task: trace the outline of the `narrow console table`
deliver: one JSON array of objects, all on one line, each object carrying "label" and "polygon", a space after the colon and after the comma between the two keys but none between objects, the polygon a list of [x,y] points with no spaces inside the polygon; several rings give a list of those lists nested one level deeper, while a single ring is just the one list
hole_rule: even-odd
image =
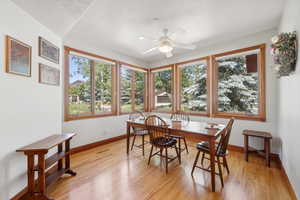
[{"label": "narrow console table", "polygon": [[[251,152],[256,152],[260,155],[264,157],[265,157],[267,166],[270,167],[270,140],[272,139],[272,135],[270,133],[266,132],[257,131],[253,130],[245,130],[243,131],[244,139],[244,143],[245,159],[248,163],[248,154]],[[253,137],[262,138],[264,141],[264,148],[263,150],[259,150],[252,148],[254,147],[249,147],[249,137]]]},{"label": "narrow console table", "polygon": [[[28,186],[27,193],[23,195],[21,199],[32,200],[51,200],[51,198],[48,198],[46,194],[46,187],[56,180],[65,173],[74,176],[77,174],[70,169],[70,140],[76,135],[72,133],[67,134],[61,134],[53,135],[24,147],[15,151],[19,152],[23,152],[27,157],[27,164]],[[45,158],[48,151],[57,146],[58,152],[45,159]],[[39,157],[38,158],[38,162],[39,163],[35,164],[35,156]],[[35,172],[39,173],[36,180],[35,176]],[[63,148],[63,144],[65,144],[65,148]],[[65,161],[65,165],[63,164],[63,160]]]}]

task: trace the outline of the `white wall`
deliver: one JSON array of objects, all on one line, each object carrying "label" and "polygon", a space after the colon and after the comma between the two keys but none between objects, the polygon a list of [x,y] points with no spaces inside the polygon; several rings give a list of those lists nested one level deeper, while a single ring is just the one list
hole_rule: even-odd
[{"label": "white wall", "polygon": [[[270,38],[277,33],[277,29],[272,29],[245,37],[241,38],[235,40],[230,42],[226,42],[196,50],[191,53],[182,56],[176,57],[176,56],[169,59],[166,59],[160,62],[150,63],[150,67],[160,66],[175,63],[182,61],[186,61],[192,59],[224,52],[231,50],[243,48],[260,44],[265,43],[267,44],[266,63],[266,111],[267,115],[266,118],[266,122],[251,121],[245,120],[237,120],[234,125],[230,143],[234,145],[243,146],[243,141],[242,131],[245,129],[251,129],[271,132],[273,136],[272,145],[272,152],[278,153],[278,145],[277,122],[277,103],[276,96],[277,84],[275,75],[271,69],[272,61],[269,53],[270,43]],[[193,120],[221,122],[226,123],[229,119],[216,119],[204,117],[193,117]],[[258,140],[251,140],[250,143],[257,147],[261,147],[262,141]]]},{"label": "white wall", "polygon": [[[77,134],[72,141],[71,147],[74,147],[83,145],[122,135],[126,133],[126,120],[128,119],[128,115],[120,115],[122,116],[117,116],[97,118],[77,120],[65,122],[63,124],[63,132],[74,132]],[[101,49],[97,48],[92,45],[84,43],[85,41],[72,40],[72,38],[68,38],[68,40],[64,41],[64,45],[66,45],[74,48],[106,57],[114,59],[136,65],[147,66],[147,63],[144,62],[137,59],[122,55],[112,51],[105,49]]]},{"label": "white wall", "polygon": [[133,64],[146,67],[149,65],[148,63],[141,60],[124,55],[108,49],[104,48],[100,48],[96,46],[93,44],[86,43],[86,42],[84,39],[80,40],[73,38],[71,37],[73,36],[66,35],[63,40],[64,45],[67,46],[84,51],[91,53],[93,53],[97,55],[113,59],[120,61],[130,63],[128,64]]},{"label": "white wall", "polygon": [[[279,79],[278,106],[278,110],[279,136],[281,140],[282,145],[281,154],[281,158],[282,162],[296,193],[299,199],[300,195],[300,158],[299,154],[300,134],[299,128],[300,112],[300,61],[299,63],[300,56],[300,52],[298,49],[298,62],[295,74],[288,77],[284,77]],[[288,32],[297,31],[299,41],[300,35],[300,11],[299,13],[300,5],[300,0],[288,0],[285,8],[280,27],[279,32]]]},{"label": "white wall", "polygon": [[[0,138],[0,200],[7,200],[21,190],[27,185],[27,176],[26,172],[27,164],[26,157],[21,153],[15,153],[16,149],[52,134],[62,133],[62,113],[61,109],[62,95],[62,87],[44,85],[38,83],[38,62],[42,62],[51,66],[56,67],[61,69],[61,66],[52,63],[38,57],[38,36],[42,36],[60,47],[62,43],[61,39],[20,9],[9,0],[0,0],[0,12],[2,17],[0,17],[0,58],[1,62],[0,79],[0,89],[1,93],[0,108],[1,113],[0,120],[1,129]],[[4,57],[5,35],[9,35],[32,46],[32,77],[23,77],[10,74],[4,72]]]}]

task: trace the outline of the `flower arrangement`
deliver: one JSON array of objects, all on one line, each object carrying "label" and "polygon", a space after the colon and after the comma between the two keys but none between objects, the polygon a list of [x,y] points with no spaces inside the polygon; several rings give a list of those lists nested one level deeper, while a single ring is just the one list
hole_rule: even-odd
[{"label": "flower arrangement", "polygon": [[274,68],[279,78],[283,76],[287,76],[294,72],[295,70],[297,59],[297,39],[296,32],[291,32],[293,33],[282,33],[273,37],[272,36],[271,54],[273,57],[275,65]]}]

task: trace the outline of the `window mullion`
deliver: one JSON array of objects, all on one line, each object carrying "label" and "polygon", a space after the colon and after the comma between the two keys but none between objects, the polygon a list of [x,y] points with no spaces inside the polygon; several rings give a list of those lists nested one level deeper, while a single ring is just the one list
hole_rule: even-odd
[{"label": "window mullion", "polygon": [[92,113],[94,116],[95,112],[95,96],[96,88],[95,67],[95,62],[94,60],[90,60],[91,74],[91,80],[92,84],[91,85],[91,107]]},{"label": "window mullion", "polygon": [[132,70],[131,73],[132,73],[131,84],[131,99],[132,111],[135,111],[135,99],[136,87],[136,83],[135,78],[136,80],[136,75],[135,71]]}]

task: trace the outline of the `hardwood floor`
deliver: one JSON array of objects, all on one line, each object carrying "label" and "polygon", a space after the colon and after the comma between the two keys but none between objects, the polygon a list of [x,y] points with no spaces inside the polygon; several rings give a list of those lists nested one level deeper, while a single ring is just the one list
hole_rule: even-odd
[{"label": "hardwood floor", "polygon": [[[271,168],[266,167],[264,159],[250,155],[248,164],[245,160],[242,153],[231,151],[228,160],[231,172],[228,176],[225,169],[223,170],[225,187],[222,190],[218,175],[216,181],[217,185],[215,193],[210,192],[210,174],[199,169],[195,169],[194,178],[190,175],[193,162],[196,154],[195,143],[188,141],[190,154],[182,153],[182,165],[175,161],[170,163],[168,175],[165,172],[164,163],[161,163],[159,157],[153,157],[150,165],[148,167],[147,162],[150,146],[146,145],[145,157],[142,156],[141,150],[135,148],[128,157],[126,154],[126,140],[121,140],[116,142],[105,145],[83,152],[75,154],[71,158],[72,169],[77,172],[77,177],[71,177],[65,176],[49,189],[48,194],[58,200],[106,200],[111,199],[116,200],[120,199],[125,200],[141,200],[145,199],[162,200],[190,200],[194,199],[213,200],[225,199],[230,200],[284,200],[295,199],[290,192],[284,176],[274,162],[271,163]],[[175,150],[169,150],[171,155],[175,155]]]}]

